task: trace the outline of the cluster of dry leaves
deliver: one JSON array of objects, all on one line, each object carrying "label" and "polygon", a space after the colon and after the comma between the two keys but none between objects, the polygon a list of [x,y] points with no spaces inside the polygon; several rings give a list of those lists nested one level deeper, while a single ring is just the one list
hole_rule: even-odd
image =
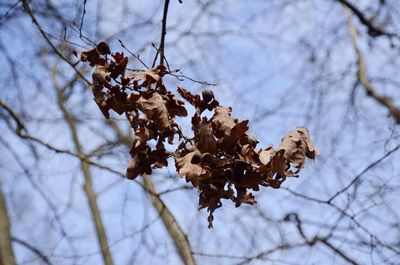
[{"label": "cluster of dry leaves", "polygon": [[[296,176],[304,164],[305,157],[314,159],[318,152],[311,141],[308,130],[304,128],[298,128],[288,133],[283,139],[278,149],[257,147],[258,140],[248,133],[248,120],[239,121],[231,115],[232,107],[221,107],[210,90],[203,91],[201,96],[190,92],[179,86],[177,91],[181,97],[195,108],[195,115],[191,118],[193,134],[191,138],[184,135],[181,128],[175,121],[176,116],[184,117],[188,115],[184,102],[164,86],[163,78],[168,72],[163,65],[144,71],[125,71],[129,60],[123,53],[112,53],[106,43],[102,42],[94,49],[82,52],[79,59],[83,62],[89,62],[91,66],[95,66],[92,89],[95,101],[106,118],[109,118],[109,111],[113,110],[119,114],[125,114],[135,134],[130,152],[132,158],[128,166],[126,175],[129,180],[143,174],[151,174],[153,168],[161,168],[168,165],[168,158],[174,157],[176,170],[199,191],[199,209],[207,208],[209,212],[209,227],[212,227],[213,211],[222,206],[221,199],[231,199],[238,208],[242,203],[253,204],[257,202],[250,190],[259,191],[260,185],[278,189],[286,178]],[[167,144],[179,144],[175,152],[167,152],[165,146]],[[213,115],[210,119],[204,115],[205,110],[211,111]]]}]

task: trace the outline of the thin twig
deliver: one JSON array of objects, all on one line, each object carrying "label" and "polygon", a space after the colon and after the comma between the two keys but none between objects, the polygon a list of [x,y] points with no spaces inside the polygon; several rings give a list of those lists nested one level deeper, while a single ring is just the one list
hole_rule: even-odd
[{"label": "thin twig", "polygon": [[144,66],[147,68],[145,69],[149,69],[149,67],[140,59],[139,55],[136,55],[127,48],[119,38],[118,40],[119,42],[122,47],[127,51],[136,59]]},{"label": "thin twig", "polygon": [[[184,81],[186,79],[199,84],[209,86],[216,86],[219,85],[215,83],[211,83],[204,81],[200,81],[187,76],[182,73],[182,71],[176,70],[174,71],[170,71],[168,74],[174,77],[180,81]],[[174,73],[174,72],[178,72],[179,74]]]},{"label": "thin twig", "polygon": [[363,170],[353,178],[351,182],[343,188],[335,193],[332,197],[331,197],[326,201],[329,203],[333,200],[338,196],[347,190],[358,181],[361,177],[363,175],[371,169],[379,164],[393,153],[400,149],[400,144],[398,145],[389,151],[381,157],[369,165]]},{"label": "thin twig", "polygon": [[353,14],[357,16],[359,20],[363,25],[367,27],[368,31],[368,34],[373,37],[379,36],[383,36],[384,35],[389,37],[390,38],[394,37],[399,38],[399,36],[394,33],[385,31],[379,28],[372,23],[371,19],[369,19],[354,5],[347,0],[335,0],[338,2],[342,4],[343,6],[352,11]]},{"label": "thin twig", "polygon": [[52,264],[47,256],[41,251],[36,247],[21,239],[14,237],[12,237],[12,241],[13,241],[23,246],[31,251],[37,255],[44,263],[48,265],[52,265]]},{"label": "thin twig", "polygon": [[388,109],[391,116],[396,120],[397,124],[400,124],[400,108],[397,108],[393,102],[392,98],[379,94],[373,85],[372,85],[367,76],[367,69],[365,59],[357,43],[357,32],[355,27],[352,21],[352,18],[348,11],[348,7],[344,6],[348,24],[349,32],[350,37],[353,48],[356,54],[357,60],[358,69],[357,74],[357,79],[359,83],[363,86],[368,96],[374,99],[379,103]]},{"label": "thin twig", "polygon": [[[174,216],[164,202],[160,196],[164,193],[158,193],[154,185],[150,175],[145,174],[143,177],[143,185],[146,191],[151,197],[152,204],[158,213],[167,229],[168,232],[172,238],[175,246],[181,258],[185,265],[196,265],[196,263],[190,243],[190,242]],[[116,123],[108,123],[114,130],[118,139],[120,143],[130,148],[132,142],[132,138],[122,132],[122,131]]]},{"label": "thin twig", "polygon": [[84,17],[86,13],[86,6],[87,0],[84,0],[83,7],[83,13],[81,19],[79,30],[80,34],[80,39],[82,36],[82,30],[84,19]]},{"label": "thin twig", "polygon": [[[92,219],[95,226],[95,230],[98,241],[103,259],[105,265],[114,265],[114,263],[110,249],[104,224],[98,204],[95,191],[93,187],[93,178],[90,166],[90,164],[84,161],[81,161],[81,167],[82,173],[84,177],[84,183],[83,188],[88,201],[90,211],[92,215]],[[62,89],[57,85],[57,81],[53,78],[53,84],[56,90],[57,94],[57,102],[60,109],[69,128],[75,148],[77,154],[81,155],[85,157],[88,156],[84,152],[78,134],[78,130],[77,126],[76,121],[72,114],[70,113],[65,104],[65,96]]]},{"label": "thin twig", "polygon": [[157,51],[157,55],[159,52],[160,56],[164,57],[165,61],[165,62],[167,66],[168,71],[171,72],[171,70],[167,59],[164,54],[165,53],[161,53],[159,49],[159,48],[156,47],[154,43],[152,43],[152,45]]},{"label": "thin twig", "polygon": [[6,199],[2,190],[1,183],[0,184],[0,264],[7,265],[17,265],[14,252],[11,241],[11,229],[10,220],[7,207]]},{"label": "thin twig", "polygon": [[[168,10],[170,0],[165,0],[164,5],[162,23],[162,28],[160,41],[160,45],[155,58],[155,61],[159,53],[160,56],[160,65],[164,65],[165,53],[165,43],[166,29]],[[154,64],[153,67],[155,66]]]},{"label": "thin twig", "polygon": [[50,40],[45,32],[37,20],[32,10],[31,9],[27,0],[22,0],[23,5],[26,11],[32,19],[33,23],[35,24],[37,28],[40,32],[43,37],[51,47],[57,55],[70,65],[78,74],[88,85],[91,85],[91,82],[77,69],[75,64],[74,64],[64,56]]},{"label": "thin twig", "polygon": [[284,218],[288,218],[284,221],[291,221],[295,224],[300,236],[301,236],[306,243],[311,247],[315,245],[315,244],[319,242],[326,246],[341,257],[346,261],[349,263],[353,265],[358,265],[359,263],[345,253],[337,247],[336,247],[330,243],[326,237],[321,237],[317,235],[310,239],[306,235],[303,228],[302,224],[302,220],[300,218],[297,213],[290,213]]}]

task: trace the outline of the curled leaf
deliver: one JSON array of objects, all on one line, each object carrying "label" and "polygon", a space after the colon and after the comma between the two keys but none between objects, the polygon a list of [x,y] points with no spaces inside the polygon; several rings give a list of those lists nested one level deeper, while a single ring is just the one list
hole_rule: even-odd
[{"label": "curled leaf", "polygon": [[209,171],[204,168],[199,164],[194,164],[191,162],[193,158],[193,156],[197,155],[199,151],[195,148],[193,147],[189,149],[187,153],[182,156],[175,156],[175,163],[178,173],[182,176],[186,177],[186,180],[192,182],[194,186],[198,186],[200,180],[209,178],[211,176]]},{"label": "curled leaf", "polygon": [[284,157],[287,163],[293,165],[297,170],[293,173],[298,173],[300,169],[304,167],[304,161],[306,156],[309,158],[314,159],[318,152],[311,141],[309,133],[307,129],[303,127],[300,127],[295,130],[291,131],[282,139],[282,142],[278,149],[284,151]]},{"label": "curled leaf", "polygon": [[156,92],[150,94],[147,98],[141,97],[138,101],[140,108],[146,115],[149,119],[153,120],[158,128],[162,131],[170,130],[171,129],[168,112],[164,101],[160,94]]},{"label": "curled leaf", "polygon": [[206,120],[208,119],[204,119],[198,124],[198,128],[195,129],[195,133],[197,141],[197,147],[202,153],[207,152],[214,154],[217,152],[217,142],[213,134],[213,130],[211,124],[213,122]]}]

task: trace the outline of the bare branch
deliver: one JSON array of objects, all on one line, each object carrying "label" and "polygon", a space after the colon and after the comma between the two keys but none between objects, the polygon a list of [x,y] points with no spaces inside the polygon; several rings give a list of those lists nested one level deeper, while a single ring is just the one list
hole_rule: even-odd
[{"label": "bare branch", "polygon": [[153,205],[157,211],[173,240],[176,248],[181,258],[185,265],[195,265],[196,263],[192,253],[192,250],[188,239],[180,227],[172,213],[169,210],[159,196],[154,195],[158,193],[157,192],[151,179],[149,175],[145,174],[143,177],[145,187],[150,191],[150,194]]},{"label": "bare branch", "polygon": [[13,241],[23,246],[31,251],[39,257],[44,263],[48,265],[52,265],[54,263],[51,263],[48,257],[41,251],[38,248],[23,240],[15,237],[12,237],[12,241]]},{"label": "bare branch", "polygon": [[381,157],[369,165],[363,170],[353,178],[351,182],[343,188],[337,192],[331,197],[326,201],[329,203],[342,193],[346,191],[360,179],[362,175],[363,175],[371,169],[379,164],[385,159],[395,152],[400,149],[400,144],[398,145],[389,151]]},{"label": "bare branch", "polygon": [[37,20],[32,10],[31,9],[27,0],[22,0],[23,5],[26,11],[32,19],[33,23],[35,24],[37,28],[40,32],[43,37],[51,47],[58,56],[70,65],[85,82],[89,85],[92,83],[77,69],[75,64],[72,63],[69,59],[65,57],[51,41],[48,37],[46,33],[41,26]]},{"label": "bare branch", "polygon": [[1,183],[0,184],[0,264],[5,265],[17,265],[15,258],[14,253],[12,246],[10,221],[7,209],[6,200],[2,190]]},{"label": "bare branch", "polygon": [[382,36],[384,35],[390,37],[390,38],[395,37],[400,37],[394,33],[390,32],[387,32],[381,29],[374,25],[372,21],[365,16],[362,11],[360,11],[357,7],[347,0],[335,0],[340,3],[348,9],[351,10],[354,15],[358,17],[359,21],[365,26],[366,26],[368,30],[368,34],[373,37]]},{"label": "bare branch", "polygon": [[160,41],[160,45],[158,51],[157,51],[155,59],[153,63],[153,68],[155,65],[155,61],[159,53],[160,57],[160,65],[164,65],[165,53],[165,43],[166,29],[168,10],[170,0],[165,0],[164,5],[162,23],[162,29]]},{"label": "bare branch", "polygon": [[[114,264],[111,253],[110,251],[106,233],[99,208],[97,203],[96,194],[93,188],[93,178],[90,169],[90,165],[86,162],[81,160],[81,169],[85,179],[84,188],[85,193],[87,197],[92,215],[93,221],[95,225],[97,238],[100,246],[103,259],[105,265],[112,265]],[[78,155],[86,156],[83,151],[79,138],[75,119],[67,109],[65,105],[63,92],[61,90],[57,90],[57,94],[58,104],[70,129],[72,137],[73,142]]]},{"label": "bare branch", "polygon": [[[151,197],[152,204],[160,216],[162,220],[174,242],[176,248],[184,264],[189,265],[195,265],[196,263],[190,243],[187,237],[178,223],[174,216],[160,197],[161,193],[158,193],[155,188],[150,175],[145,174],[143,177],[144,181],[144,187],[146,191]],[[128,136],[124,134],[117,124],[113,123],[108,123],[114,130],[120,142],[128,148],[130,148],[132,140]]]},{"label": "bare branch", "polygon": [[358,81],[364,88],[368,96],[374,99],[383,106],[387,108],[391,116],[396,120],[397,124],[400,124],[400,109],[396,107],[391,98],[381,95],[375,88],[368,79],[367,74],[365,59],[357,43],[357,32],[355,27],[352,21],[351,15],[349,13],[346,8],[344,13],[346,13],[349,31],[350,36],[353,48],[356,54],[357,58],[357,62],[358,68],[357,77]]}]

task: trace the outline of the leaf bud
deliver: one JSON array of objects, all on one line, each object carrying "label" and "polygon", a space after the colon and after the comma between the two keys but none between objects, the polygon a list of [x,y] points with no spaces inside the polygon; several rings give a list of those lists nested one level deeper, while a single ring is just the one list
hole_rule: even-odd
[{"label": "leaf bud", "polygon": [[107,43],[104,42],[100,42],[97,46],[97,51],[101,54],[110,54],[111,52],[109,47]]},{"label": "leaf bud", "polygon": [[202,97],[203,101],[207,103],[211,102],[214,98],[214,95],[212,91],[210,90],[203,90],[202,93]]}]

